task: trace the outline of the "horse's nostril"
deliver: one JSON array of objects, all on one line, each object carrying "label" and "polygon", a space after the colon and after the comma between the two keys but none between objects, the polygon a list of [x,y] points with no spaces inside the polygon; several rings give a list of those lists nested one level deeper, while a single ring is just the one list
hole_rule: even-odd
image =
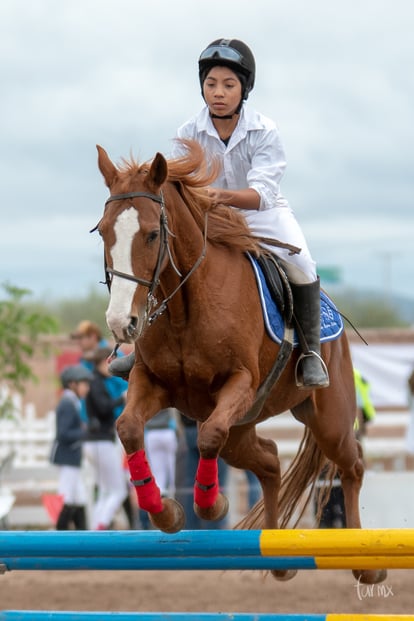
[{"label": "horse's nostril", "polygon": [[137,319],[136,317],[132,317],[127,329],[127,332],[129,336],[133,336],[136,331],[137,325]]}]

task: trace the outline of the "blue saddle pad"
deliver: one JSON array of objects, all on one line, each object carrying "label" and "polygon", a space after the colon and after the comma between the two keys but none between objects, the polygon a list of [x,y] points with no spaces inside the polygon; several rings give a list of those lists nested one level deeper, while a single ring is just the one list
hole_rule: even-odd
[{"label": "blue saddle pad", "polygon": [[[272,298],[263,273],[261,268],[256,259],[250,255],[248,255],[254,271],[261,301],[264,320],[269,337],[274,341],[280,344],[282,342],[284,333],[284,320],[279,309]],[[321,306],[321,342],[325,342],[334,340],[340,336],[344,328],[342,318],[333,301],[322,291],[320,292]],[[294,347],[298,346],[298,338],[295,330],[294,339]]]}]

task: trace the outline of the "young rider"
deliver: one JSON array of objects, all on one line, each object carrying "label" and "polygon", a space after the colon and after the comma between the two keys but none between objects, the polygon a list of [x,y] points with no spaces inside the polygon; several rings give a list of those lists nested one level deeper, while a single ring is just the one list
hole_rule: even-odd
[{"label": "young rider", "polygon": [[51,462],[59,467],[59,479],[58,490],[63,499],[63,505],[57,520],[56,530],[68,530],[73,522],[76,529],[86,530],[86,507],[87,494],[82,478],[81,466],[82,458],[82,443],[86,438],[86,428],[81,418],[81,399],[85,398],[90,388],[92,373],[82,365],[72,365],[65,368],[60,375],[63,391],[62,395],[56,409],[56,437],[52,447]]},{"label": "young rider", "polygon": [[[278,130],[274,122],[249,107],[245,103],[255,84],[255,59],[249,47],[238,39],[217,39],[204,49],[199,58],[199,78],[202,95],[206,104],[202,110],[178,129],[177,137],[196,140],[201,144],[208,156],[218,156],[222,163],[222,171],[208,192],[214,202],[241,210],[253,234],[258,237],[279,240],[301,248],[301,253],[291,255],[288,250],[263,243],[264,247],[277,255],[282,262],[291,284],[296,318],[304,334],[308,348],[301,362],[300,388],[320,388],[330,385],[327,370],[320,356],[320,287],[315,265],[302,232],[292,210],[280,190],[280,184],[286,164],[285,157]],[[179,141],[172,156],[182,155]],[[127,359],[114,362],[114,372]]]}]

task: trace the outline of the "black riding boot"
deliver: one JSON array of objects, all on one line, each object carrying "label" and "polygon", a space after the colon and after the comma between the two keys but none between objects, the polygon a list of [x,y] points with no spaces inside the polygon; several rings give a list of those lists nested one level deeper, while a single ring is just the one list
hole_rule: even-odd
[{"label": "black riding boot", "polygon": [[318,278],[315,282],[300,285],[291,283],[291,288],[293,296],[294,308],[294,314],[300,344],[302,351],[297,363],[295,372],[297,386],[302,389],[329,387],[329,378],[327,368],[320,355],[320,284]]},{"label": "black riding boot", "polygon": [[109,365],[109,372],[114,376],[120,377],[128,381],[130,371],[134,365],[135,361],[135,353],[133,352],[127,355],[115,358]]},{"label": "black riding boot", "polygon": [[69,530],[70,526],[72,522],[74,510],[74,506],[70,505],[64,504],[58,517],[56,525],[56,530]]},{"label": "black riding boot", "polygon": [[87,530],[87,526],[86,513],[85,507],[81,505],[75,505],[72,519],[76,530]]},{"label": "black riding boot", "polygon": [[128,492],[128,494],[122,503],[122,507],[127,518],[128,522],[129,529],[133,530],[136,526],[136,513],[130,496]]}]

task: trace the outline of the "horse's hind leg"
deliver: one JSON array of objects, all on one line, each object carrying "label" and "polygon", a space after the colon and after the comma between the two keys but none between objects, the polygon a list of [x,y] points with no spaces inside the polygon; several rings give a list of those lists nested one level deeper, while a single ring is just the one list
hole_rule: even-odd
[{"label": "horse's hind leg", "polygon": [[[341,483],[343,488],[345,508],[346,524],[347,528],[361,528],[361,524],[359,512],[359,496],[362,485],[364,470],[362,450],[360,443],[356,441],[358,449],[358,459],[355,465],[354,469],[346,470],[340,470]],[[354,569],[352,574],[361,582],[367,584],[375,584],[384,581],[387,575],[386,570],[372,570]],[[356,475],[357,483],[355,486],[355,476]]]},{"label": "horse's hind leg", "polygon": [[[236,468],[249,470],[255,474],[260,484],[264,496],[249,513],[236,527],[247,529],[278,529],[278,498],[281,485],[281,468],[276,445],[272,440],[262,438],[256,435],[255,427],[247,428],[234,427],[230,431],[229,438],[221,454],[229,464]],[[288,580],[296,576],[297,570],[272,570],[272,575],[279,580]]]},{"label": "horse's hind leg", "polygon": [[[295,416],[309,426],[319,447],[326,457],[337,465],[339,470],[344,494],[346,524],[347,528],[361,529],[359,505],[359,498],[364,472],[364,466],[361,447],[355,436],[353,426],[356,409],[353,405],[354,389],[352,384],[348,394],[333,394],[333,386],[315,393],[313,399],[309,399],[294,409]],[[353,572],[360,581],[367,584],[374,584],[385,579],[387,573],[383,570],[366,570],[360,569]]]}]

